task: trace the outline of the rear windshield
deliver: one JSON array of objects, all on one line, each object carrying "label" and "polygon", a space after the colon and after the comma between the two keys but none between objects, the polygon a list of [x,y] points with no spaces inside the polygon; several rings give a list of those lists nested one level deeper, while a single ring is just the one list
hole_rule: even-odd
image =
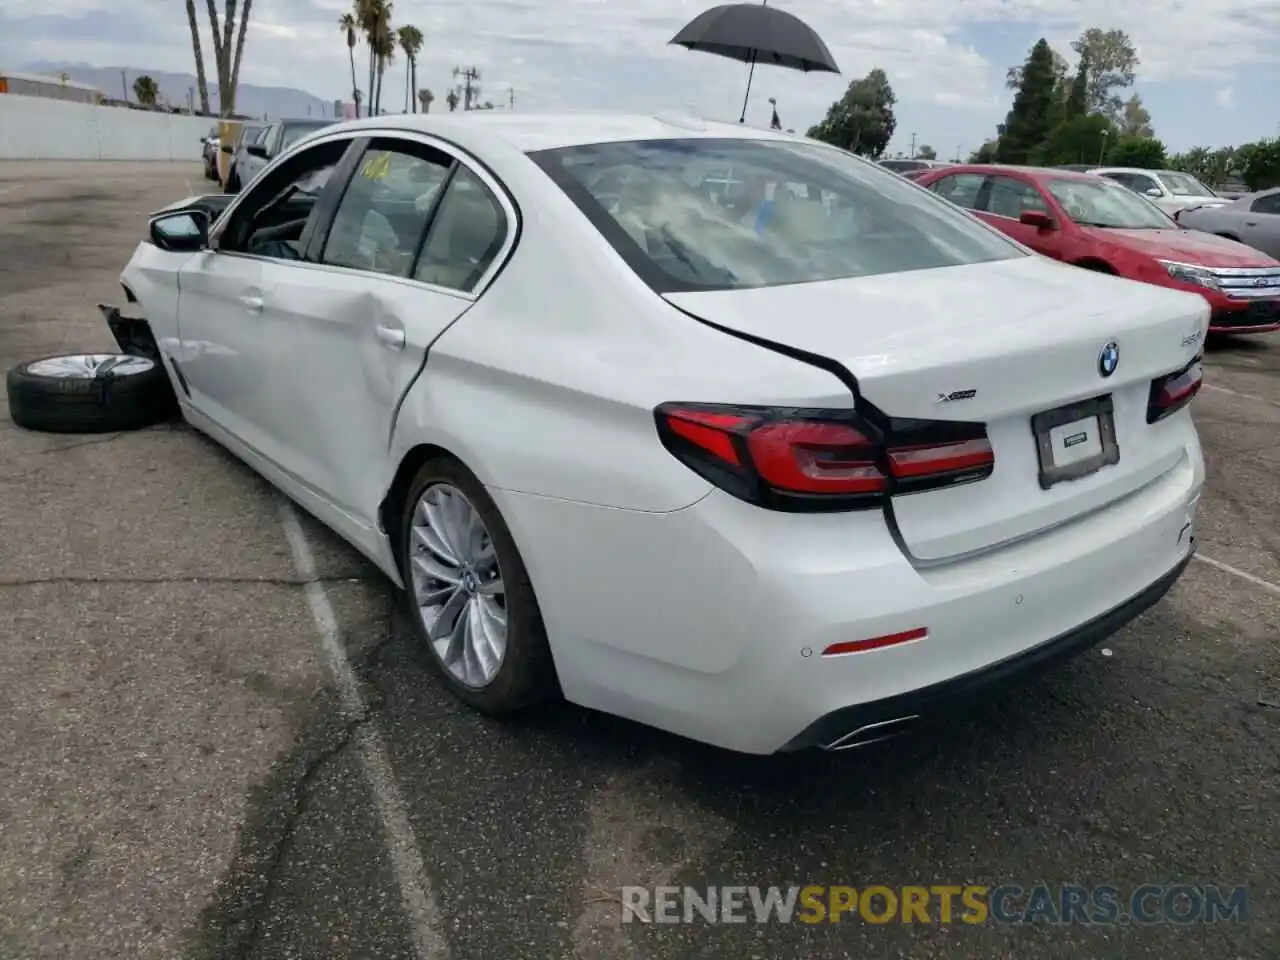
[{"label": "rear windshield", "polygon": [[1184,196],[1212,197],[1216,195],[1192,176],[1181,173],[1163,172],[1157,175],[1173,195]]},{"label": "rear windshield", "polygon": [[1005,237],[941,199],[886,170],[838,149],[810,142],[731,139],[674,139],[583,145],[531,154],[638,273],[658,292],[747,288],[885,274],[1016,258],[1026,255]]},{"label": "rear windshield", "polygon": [[280,149],[282,151],[304,137],[329,125],[328,121],[323,122],[287,124],[284,127]]}]

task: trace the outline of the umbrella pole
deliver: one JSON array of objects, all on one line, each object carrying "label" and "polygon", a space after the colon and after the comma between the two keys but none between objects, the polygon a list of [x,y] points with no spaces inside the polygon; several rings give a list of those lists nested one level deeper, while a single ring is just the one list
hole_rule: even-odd
[{"label": "umbrella pole", "polygon": [[[749,73],[742,111],[740,117],[740,123],[745,123],[745,115],[748,103],[751,85],[753,78],[757,55],[757,51],[753,49],[750,64]],[[768,0],[762,0],[762,6],[767,6]]]},{"label": "umbrella pole", "polygon": [[740,117],[740,123],[744,123],[754,72],[757,52],[753,49],[750,62],[750,66],[748,79],[742,110]]}]

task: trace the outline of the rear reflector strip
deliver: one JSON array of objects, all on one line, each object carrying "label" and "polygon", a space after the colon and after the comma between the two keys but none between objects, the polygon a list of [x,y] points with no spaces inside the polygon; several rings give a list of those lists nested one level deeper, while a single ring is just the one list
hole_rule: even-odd
[{"label": "rear reflector strip", "polygon": [[908,631],[867,639],[837,643],[826,648],[823,652],[822,656],[836,656],[870,651],[911,642],[926,638],[928,634],[927,628],[918,628]]}]

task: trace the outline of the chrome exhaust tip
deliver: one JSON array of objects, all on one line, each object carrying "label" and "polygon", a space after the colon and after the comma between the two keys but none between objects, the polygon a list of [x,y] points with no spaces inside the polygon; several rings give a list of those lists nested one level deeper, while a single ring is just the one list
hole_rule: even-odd
[{"label": "chrome exhaust tip", "polygon": [[858,748],[893,738],[903,733],[919,721],[919,715],[910,715],[860,726],[823,746],[824,750],[835,752]]}]

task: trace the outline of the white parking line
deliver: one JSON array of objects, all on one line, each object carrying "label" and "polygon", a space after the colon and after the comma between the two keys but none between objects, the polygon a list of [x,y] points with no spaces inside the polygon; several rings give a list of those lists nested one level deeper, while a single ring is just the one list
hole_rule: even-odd
[{"label": "white parking line", "polygon": [[1210,390],[1235,396],[1275,406],[1280,406],[1280,403],[1265,398],[1250,394],[1243,393],[1226,388],[1207,383],[1203,384],[1204,389]]},{"label": "white parking line", "polygon": [[1262,589],[1280,597],[1280,585],[1275,584],[1232,566],[1199,553],[1194,556],[1199,560],[1215,568],[1244,580]]},{"label": "white parking line", "polygon": [[185,187],[187,191],[187,196],[193,196],[195,192],[192,187],[189,180],[184,180],[183,182]]},{"label": "white parking line", "polygon": [[[371,723],[363,723],[356,733],[360,759],[374,797],[394,875],[399,888],[419,960],[446,960],[449,947],[438,927],[439,912],[413,831],[381,738]],[[293,504],[286,502],[281,506],[281,518],[298,576],[305,582],[305,593],[319,636],[321,653],[337,685],[344,708],[352,718],[367,717],[368,709],[341,638],[334,613],[324,588],[317,578],[314,557]]]}]

